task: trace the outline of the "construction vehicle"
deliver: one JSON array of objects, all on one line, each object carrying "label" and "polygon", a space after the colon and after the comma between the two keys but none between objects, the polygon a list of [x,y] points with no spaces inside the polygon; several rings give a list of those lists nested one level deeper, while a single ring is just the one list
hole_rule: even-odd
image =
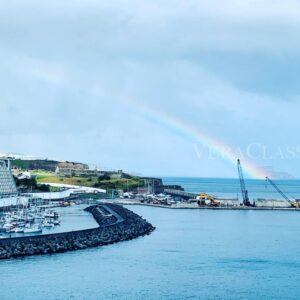
[{"label": "construction vehicle", "polygon": [[200,193],[198,197],[197,195],[198,204],[201,205],[207,205],[207,203],[206,201],[210,200],[208,201],[210,201],[209,206],[216,207],[218,207],[222,204],[218,201],[212,196],[205,193]]},{"label": "construction vehicle", "polygon": [[266,181],[271,184],[278,193],[287,201],[291,204],[291,207],[296,208],[298,208],[299,207],[299,203],[292,200],[290,200],[290,199],[275,183],[275,182],[268,177],[266,177]]},{"label": "construction vehicle", "polygon": [[246,206],[254,206],[250,203],[249,199],[248,192],[246,189],[245,182],[243,174],[242,167],[240,160],[239,158],[237,161],[238,172],[239,176],[240,184],[243,200],[243,205]]}]

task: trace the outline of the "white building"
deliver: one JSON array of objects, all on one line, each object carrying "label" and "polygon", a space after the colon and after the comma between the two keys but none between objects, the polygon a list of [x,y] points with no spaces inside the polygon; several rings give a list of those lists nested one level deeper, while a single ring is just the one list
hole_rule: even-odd
[{"label": "white building", "polygon": [[106,190],[101,189],[97,188],[87,187],[72,185],[65,184],[51,183],[46,183],[44,184],[49,185],[55,187],[62,188],[63,190],[59,192],[48,192],[42,193],[44,192],[36,193],[27,193],[23,195],[25,195],[33,198],[37,198],[45,200],[61,200],[66,199],[73,195],[80,194],[91,194],[102,193],[106,193]]},{"label": "white building", "polygon": [[16,185],[13,177],[11,172],[10,161],[11,160],[5,159],[1,159],[0,162],[0,207],[4,207],[13,205],[22,204],[26,204],[28,200],[26,197],[18,197],[18,193]]},{"label": "white building", "polygon": [[0,160],[0,198],[3,198],[17,196],[18,192],[17,193],[17,188],[13,177],[11,172],[10,165],[10,161],[8,160]]}]

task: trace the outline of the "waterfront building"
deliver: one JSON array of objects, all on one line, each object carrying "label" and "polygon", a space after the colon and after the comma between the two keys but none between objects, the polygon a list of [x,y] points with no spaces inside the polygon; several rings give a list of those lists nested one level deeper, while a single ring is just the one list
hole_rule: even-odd
[{"label": "waterfront building", "polygon": [[14,197],[18,195],[17,189],[11,170],[10,160],[6,159],[8,160],[0,160],[0,198]]},{"label": "waterfront building", "polygon": [[28,197],[19,197],[18,195],[18,191],[11,170],[11,164],[9,159],[1,159],[0,162],[0,207],[7,207],[20,204],[26,205],[28,202]]}]

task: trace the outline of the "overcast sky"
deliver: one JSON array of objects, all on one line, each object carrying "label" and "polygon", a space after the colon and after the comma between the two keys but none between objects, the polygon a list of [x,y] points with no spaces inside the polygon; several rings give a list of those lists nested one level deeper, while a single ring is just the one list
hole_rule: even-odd
[{"label": "overcast sky", "polygon": [[[272,166],[278,171],[285,171],[299,178],[300,144],[299,137],[300,111],[300,2],[295,0],[245,0],[199,1],[156,0],[106,1],[97,0],[8,1],[0,0],[0,92],[1,100],[0,135],[0,152],[22,153],[51,158],[87,162],[108,168],[121,169],[146,175],[163,175],[219,177],[236,175],[236,168],[225,159],[211,155],[210,149],[178,132],[158,119],[166,113],[185,124],[196,128],[233,149],[249,150],[249,144],[254,152],[250,159],[256,166]],[[152,113],[147,113],[147,106]]]}]

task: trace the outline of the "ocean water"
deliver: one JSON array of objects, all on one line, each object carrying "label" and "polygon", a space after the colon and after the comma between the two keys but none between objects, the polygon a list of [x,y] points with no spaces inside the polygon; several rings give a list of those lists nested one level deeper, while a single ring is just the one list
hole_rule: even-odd
[{"label": "ocean water", "polygon": [[157,228],[151,235],[134,240],[113,245],[60,254],[38,256],[4,261],[0,261],[0,299],[156,299],[267,299],[300,299],[300,290],[298,286],[300,275],[300,236],[299,232],[300,214],[294,211],[255,211],[175,210],[151,207],[135,206],[128,207],[151,222]]}]

